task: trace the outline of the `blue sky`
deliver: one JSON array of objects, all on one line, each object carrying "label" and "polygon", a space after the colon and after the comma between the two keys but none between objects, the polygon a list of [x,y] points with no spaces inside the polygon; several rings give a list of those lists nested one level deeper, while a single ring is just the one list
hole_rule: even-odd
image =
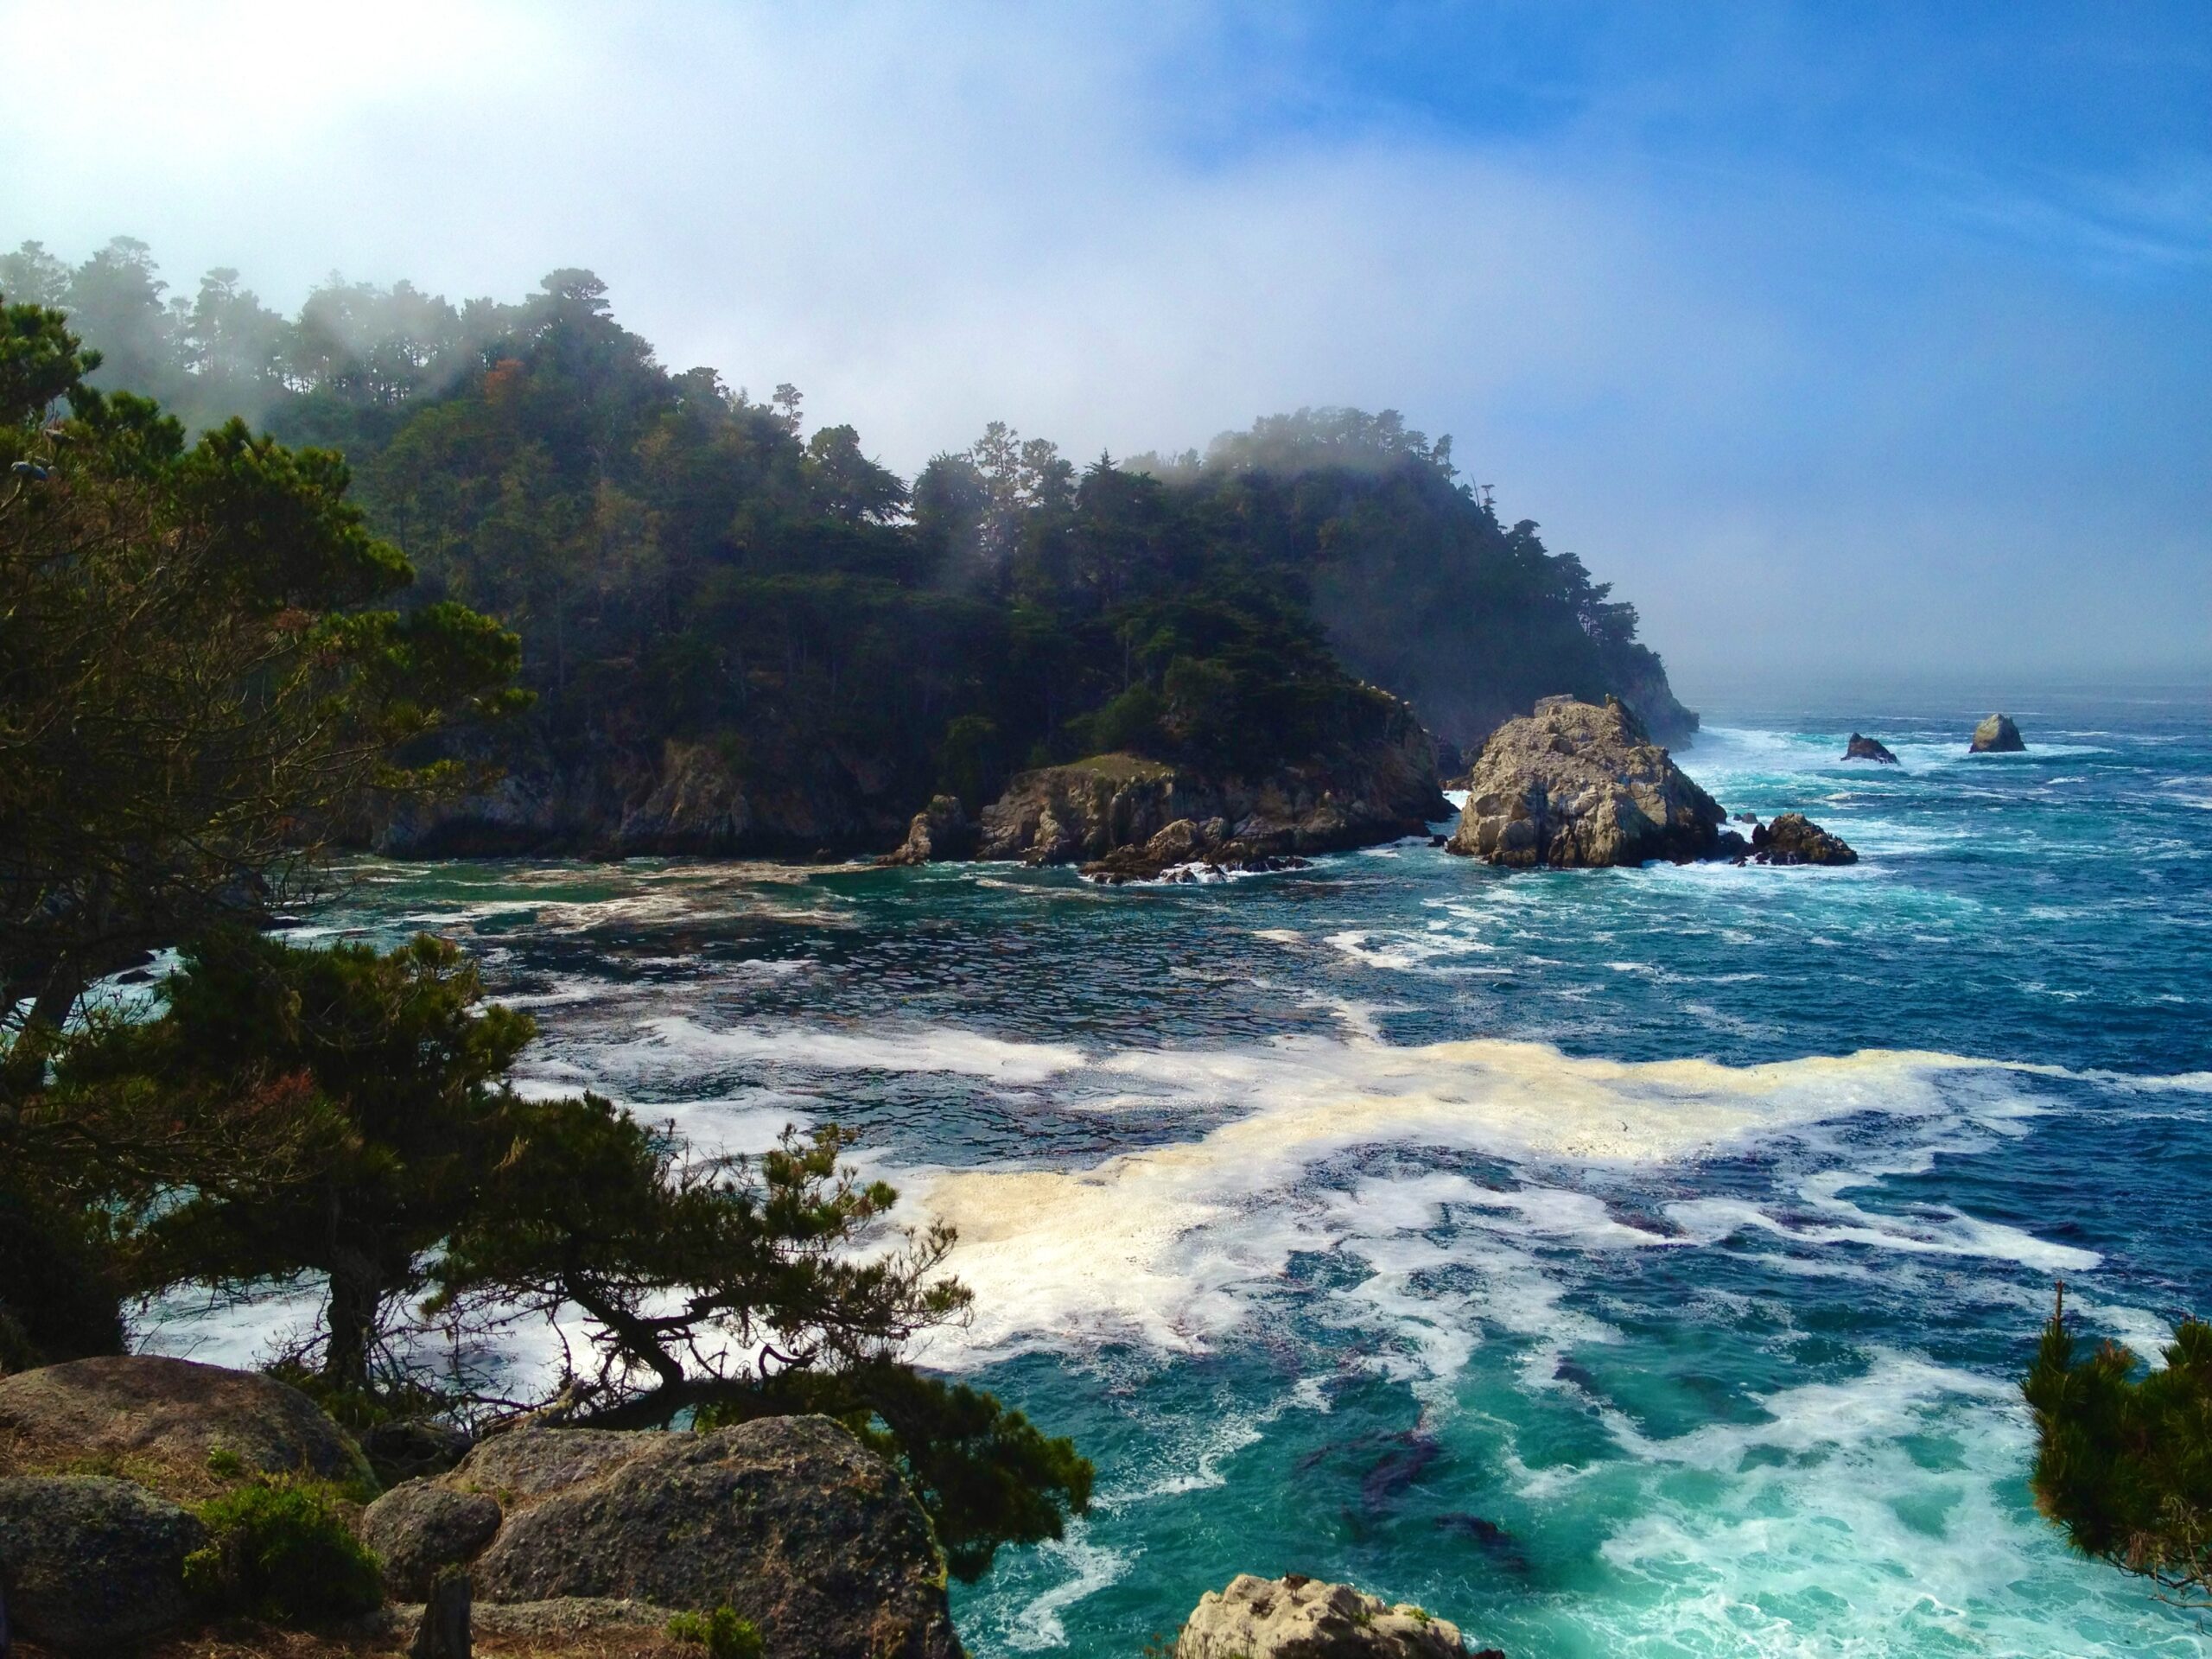
[{"label": "blue sky", "polygon": [[0,137],[20,163],[0,176],[0,235],[79,257],[117,231],[146,238],[180,287],[221,263],[287,307],[323,273],[512,296],[556,265],[588,264],[612,283],[619,312],[678,366],[705,361],[757,391],[787,378],[902,469],[1002,418],[1083,454],[1188,445],[1272,410],[1338,401],[1397,408],[1429,432],[1451,431],[1468,470],[1633,597],[1688,691],[1747,677],[1930,677],[2013,688],[2052,677],[2212,677],[2212,4],[811,6],[500,4],[132,7],[1,4]]}]

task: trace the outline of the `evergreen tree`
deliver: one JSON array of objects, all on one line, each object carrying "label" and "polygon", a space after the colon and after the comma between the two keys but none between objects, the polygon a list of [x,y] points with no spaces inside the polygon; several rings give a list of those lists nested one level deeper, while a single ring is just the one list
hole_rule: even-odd
[{"label": "evergreen tree", "polygon": [[2212,1323],[2184,1320],[2164,1353],[2164,1367],[2145,1370],[2128,1348],[2106,1341],[2084,1356],[2066,1325],[2061,1301],[2044,1331],[2036,1362],[2022,1386],[2038,1431],[2031,1484],[2038,1507],[2079,1552],[2142,1575],[2186,1605],[2212,1606]]}]

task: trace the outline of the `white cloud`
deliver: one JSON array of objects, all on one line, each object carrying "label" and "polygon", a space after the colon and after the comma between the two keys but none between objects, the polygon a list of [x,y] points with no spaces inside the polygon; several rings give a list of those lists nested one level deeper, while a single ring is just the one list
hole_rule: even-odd
[{"label": "white cloud", "polygon": [[[1638,601],[1662,651],[1712,664],[1955,658],[2030,664],[2142,644],[2175,664],[2208,656],[2205,517],[2186,464],[2212,457],[2156,418],[2202,391],[2202,365],[2161,354],[2137,308],[1944,242],[1944,231],[1777,164],[1700,177],[1583,139],[1487,146],[1373,116],[1350,130],[1222,140],[1285,90],[1280,55],[1238,75],[1203,11],[946,7],[124,6],[0,6],[10,51],[0,98],[0,236],[35,236],[75,257],[118,231],[145,237],[180,284],[212,264],[237,264],[272,302],[292,304],[325,272],[512,296],[556,265],[588,264],[611,283],[619,314],[679,367],[706,361],[756,391],[793,379],[818,420],[854,420],[870,447],[904,469],[1001,417],[1082,455],[1194,443],[1263,411],[1327,401],[1395,406],[1430,431],[1452,430],[1479,476]],[[2165,594],[2130,596],[2094,578],[2082,543],[2101,533],[2160,549]],[[2012,578],[2003,633],[1960,626],[1976,592]],[[2087,474],[2063,499],[2026,503],[2066,442]]]}]

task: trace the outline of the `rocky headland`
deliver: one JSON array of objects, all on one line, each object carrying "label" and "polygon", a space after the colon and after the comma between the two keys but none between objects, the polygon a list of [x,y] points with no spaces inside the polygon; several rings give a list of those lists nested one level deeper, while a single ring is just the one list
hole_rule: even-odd
[{"label": "rocky headland", "polygon": [[1096,880],[1144,880],[1185,867],[1224,871],[1279,868],[1313,854],[1347,849],[1421,834],[1451,810],[1439,787],[1435,743],[1401,702],[1380,737],[1368,744],[1275,769],[1256,777],[1118,752],[1023,772],[970,824],[958,800],[940,796],[911,821],[906,842],[885,861],[909,865],[961,857],[1048,865],[1077,864]]},{"label": "rocky headland", "polygon": [[1850,736],[1843,760],[1862,760],[1892,765],[1897,764],[1897,756],[1878,740],[1854,732]]},{"label": "rocky headland", "polygon": [[1993,713],[1977,725],[1969,744],[1969,753],[2016,753],[2024,752],[2026,747],[2017,726],[2008,714]]}]

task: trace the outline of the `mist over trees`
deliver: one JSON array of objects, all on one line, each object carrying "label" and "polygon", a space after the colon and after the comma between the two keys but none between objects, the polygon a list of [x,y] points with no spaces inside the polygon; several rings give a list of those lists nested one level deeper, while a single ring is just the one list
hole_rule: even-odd
[{"label": "mist over trees", "polygon": [[198,426],[241,413],[284,440],[341,450],[370,524],[414,564],[416,603],[453,600],[500,618],[523,636],[532,765],[570,777],[652,756],[670,740],[709,746],[737,779],[814,777],[840,803],[820,839],[861,845],[941,789],[977,804],[1020,767],[1113,748],[1251,773],[1370,739],[1387,709],[1368,684],[1408,697],[1439,735],[1466,744],[1543,694],[1618,692],[1665,736],[1692,728],[1624,605],[1573,556],[1549,553],[1531,521],[1506,524],[1455,470],[1449,438],[1431,442],[1391,412],[1315,410],[1267,419],[1197,454],[1075,464],[1052,443],[994,423],[971,446],[935,456],[910,483],[874,461],[851,425],[806,428],[802,394],[786,384],[760,402],[706,367],[672,372],[613,316],[604,285],[586,270],[558,270],[517,304],[330,280],[285,319],[225,269],[207,273],[191,296],[168,294],[145,245],[119,238],[73,268],[31,242],[0,259],[0,288],[59,305],[105,357],[95,382],[150,390]]}]

